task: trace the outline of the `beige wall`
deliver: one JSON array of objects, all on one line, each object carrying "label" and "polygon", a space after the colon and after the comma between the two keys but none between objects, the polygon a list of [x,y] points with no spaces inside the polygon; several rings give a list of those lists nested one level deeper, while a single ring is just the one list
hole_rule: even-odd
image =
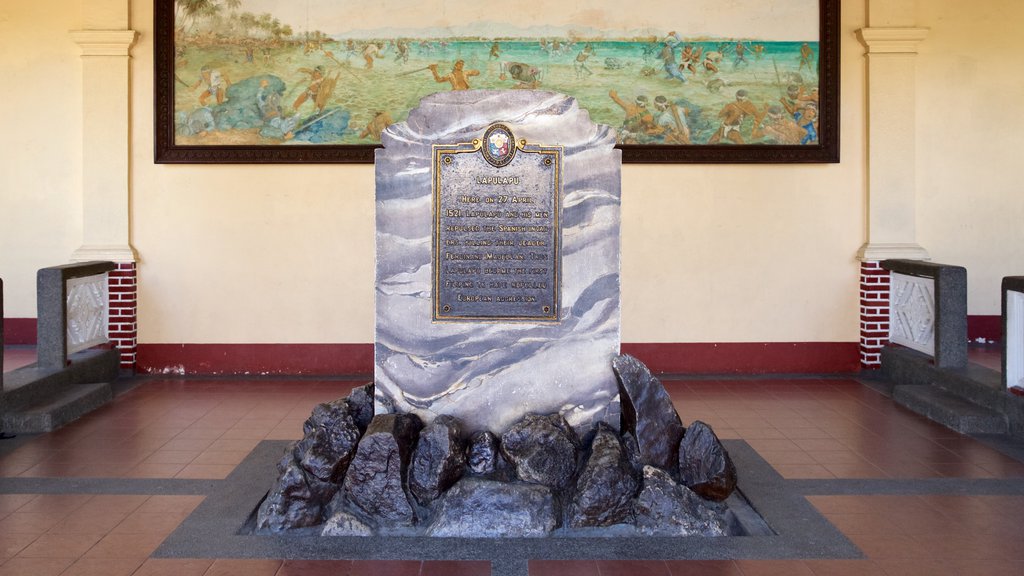
[{"label": "beige wall", "polygon": [[[842,46],[842,163],[837,165],[716,166],[626,165],[623,169],[623,340],[629,342],[716,342],[857,341],[857,249],[864,243],[866,201],[864,59],[852,32],[864,26],[864,0],[843,1]],[[131,24],[141,35],[133,51],[132,243],[139,253],[139,328],[141,343],[371,342],[373,338],[373,166],[238,166],[154,165],[152,149],[152,1],[134,1]],[[991,25],[960,31],[956,23],[974,12],[1001,12],[960,6],[955,0],[927,2],[918,24],[934,28],[923,48],[919,97],[921,105],[919,134],[921,196],[936,203],[919,207],[920,242],[937,260],[968,264],[972,277],[1003,275],[990,258],[991,250],[974,239],[998,236],[1019,243],[1020,235],[1010,228],[1011,214],[1023,213],[1012,185],[1015,175],[990,157],[1009,159],[1014,137],[1024,120],[1007,112],[1015,79],[1008,72],[1014,54],[1024,53],[1020,35],[991,36]],[[79,58],[67,31],[77,27],[77,0],[0,7],[0,71],[10,82],[18,144],[1,157],[0,270],[8,284],[8,316],[34,316],[34,268],[64,261],[80,243]],[[971,314],[996,313],[997,294],[972,295]],[[944,218],[970,222],[963,234],[947,235],[941,223]],[[951,93],[950,67],[975,73]],[[994,48],[1000,42],[1007,42],[1005,61]],[[987,215],[1003,217],[994,232]],[[984,83],[997,79],[1005,96]],[[960,239],[978,247],[960,248]]]},{"label": "beige wall", "polygon": [[7,317],[35,317],[35,273],[39,267],[64,263],[81,242],[81,108],[81,81],[79,51],[67,32],[79,25],[77,2],[69,0],[41,0],[36,2],[0,2],[0,77],[4,81],[0,93],[0,272],[5,284],[5,313]]},{"label": "beige wall", "polygon": [[1024,156],[1024,111],[1020,109],[1024,95],[1024,35],[1020,34],[1024,18],[1024,3],[1015,0],[970,2],[957,0],[931,0],[917,3],[919,25],[931,28],[928,39],[921,45],[918,68],[918,233],[920,243],[928,249],[935,261],[967,266],[969,278],[969,314],[990,315],[1000,314],[999,290],[1002,276],[1024,274],[1024,180],[1021,160]]}]

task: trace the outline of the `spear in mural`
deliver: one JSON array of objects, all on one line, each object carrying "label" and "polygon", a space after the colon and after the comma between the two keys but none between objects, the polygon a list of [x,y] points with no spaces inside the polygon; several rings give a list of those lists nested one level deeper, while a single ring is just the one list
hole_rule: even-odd
[{"label": "spear in mural", "polygon": [[781,96],[785,96],[786,95],[785,91],[782,85],[781,78],[775,58],[773,56],[772,60],[775,71],[777,82],[777,86],[779,87]]},{"label": "spear in mural", "polygon": [[323,50],[325,55],[336,63],[337,63],[340,68],[345,71],[358,81],[362,83],[362,78],[349,69],[347,65],[339,61],[334,55],[331,51]]},{"label": "spear in mural", "polygon": [[428,67],[419,68],[414,70],[407,71],[396,75],[395,77],[401,77],[409,75],[426,70],[430,70],[430,66],[426,66]]}]

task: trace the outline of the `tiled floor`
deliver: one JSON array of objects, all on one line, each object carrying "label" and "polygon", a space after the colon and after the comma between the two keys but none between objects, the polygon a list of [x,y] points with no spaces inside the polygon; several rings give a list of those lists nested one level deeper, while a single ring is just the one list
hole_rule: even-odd
[{"label": "tiled floor", "polygon": [[6,346],[3,350],[3,372],[9,372],[36,362],[37,355],[35,347],[31,346]]},{"label": "tiled floor", "polygon": [[[794,575],[979,575],[1024,574],[1024,547],[1020,546],[1020,519],[1024,511],[1024,463],[908,412],[870,388],[849,379],[691,380],[665,382],[684,422],[707,421],[723,438],[744,440],[788,481],[846,482],[846,492],[808,495],[811,504],[864,552],[864,559],[742,559],[690,561],[530,561],[530,574],[567,576]],[[56,432],[0,443],[0,575],[172,575],[176,576],[473,575],[490,574],[489,562],[331,560],[327,561],[153,558],[152,552],[202,500],[204,496],[128,493],[122,489],[138,478],[223,479],[263,439],[295,439],[314,404],[344,396],[356,382],[304,380],[199,380],[149,379],[116,399],[112,404]],[[869,484],[850,483],[858,479],[903,486],[938,478],[917,492],[900,495],[875,493]],[[74,479],[109,478],[103,493],[76,493]],[[47,492],[21,493],[26,478],[49,487]]]}]

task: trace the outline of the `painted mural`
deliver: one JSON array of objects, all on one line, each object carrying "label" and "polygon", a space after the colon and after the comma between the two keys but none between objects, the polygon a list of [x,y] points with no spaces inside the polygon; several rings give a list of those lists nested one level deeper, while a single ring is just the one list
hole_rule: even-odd
[{"label": "painted mural", "polygon": [[387,125],[402,121],[423,96],[442,90],[489,89],[541,89],[573,94],[596,122],[617,127],[621,144],[777,144],[818,144],[819,70],[819,0],[683,0],[679,2],[628,0],[466,2],[454,0],[381,0],[370,3],[329,0],[174,0],[175,144],[182,145],[376,144]]}]

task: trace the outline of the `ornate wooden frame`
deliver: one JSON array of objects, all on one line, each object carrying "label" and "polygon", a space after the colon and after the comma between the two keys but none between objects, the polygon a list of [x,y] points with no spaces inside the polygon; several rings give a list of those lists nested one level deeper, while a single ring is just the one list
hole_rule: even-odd
[{"label": "ornate wooden frame", "polygon": [[[820,104],[819,108],[820,140],[814,145],[621,145],[623,163],[839,163],[840,136],[839,132],[840,104],[840,0],[819,0],[819,52]],[[174,0],[154,0],[154,23],[155,163],[373,163],[375,145],[208,146],[175,144],[174,99],[175,82],[174,67]]]}]

